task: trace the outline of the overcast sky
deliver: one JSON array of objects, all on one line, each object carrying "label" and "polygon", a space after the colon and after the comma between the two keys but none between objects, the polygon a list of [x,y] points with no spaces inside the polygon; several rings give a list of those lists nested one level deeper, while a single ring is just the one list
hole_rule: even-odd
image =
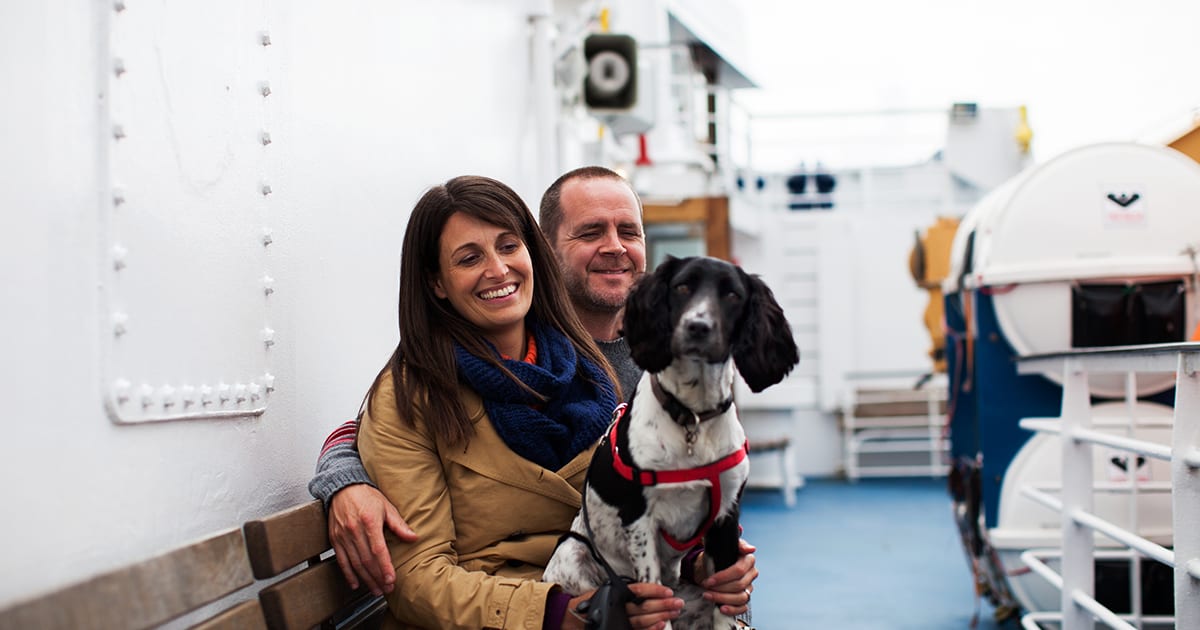
[{"label": "overcast sky", "polygon": [[[749,71],[763,89],[739,93],[736,99],[753,112],[821,112],[943,109],[957,101],[971,101],[984,108],[1027,105],[1035,158],[1039,163],[1071,148],[1098,141],[1160,139],[1187,128],[1200,105],[1200,0],[1018,0],[992,1],[948,0],[825,0],[739,0],[745,12]],[[945,126],[944,118],[931,114],[909,116],[852,118],[818,117],[795,129],[781,123],[755,122],[755,157],[777,162],[822,160],[835,166],[921,159],[929,154]]]}]

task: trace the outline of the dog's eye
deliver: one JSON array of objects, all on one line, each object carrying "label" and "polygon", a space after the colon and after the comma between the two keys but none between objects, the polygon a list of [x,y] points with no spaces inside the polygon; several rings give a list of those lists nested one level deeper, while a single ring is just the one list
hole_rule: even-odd
[{"label": "dog's eye", "polygon": [[740,295],[735,292],[732,291],[725,293],[724,298],[725,300],[731,302],[737,302],[742,299]]},{"label": "dog's eye", "polygon": [[690,294],[690,287],[685,284],[680,284],[675,287],[675,292],[680,295],[686,295]]}]

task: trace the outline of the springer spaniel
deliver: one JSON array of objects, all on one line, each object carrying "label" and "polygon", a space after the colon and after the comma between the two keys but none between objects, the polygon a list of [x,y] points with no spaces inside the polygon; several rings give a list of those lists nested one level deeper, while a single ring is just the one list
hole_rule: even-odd
[{"label": "springer spaniel", "polygon": [[[710,574],[732,565],[739,556],[739,500],[749,472],[746,437],[733,404],[735,367],[752,391],[758,392],[782,380],[799,360],[799,354],[783,312],[769,288],[758,278],[729,263],[708,256],[667,260],[637,284],[626,305],[623,329],[634,359],[645,371],[626,410],[623,404],[614,413],[614,422],[600,444],[588,470],[583,508],[547,566],[544,577],[577,594],[600,587],[611,577],[666,584],[688,603],[675,625],[682,628],[735,628],[737,622],[701,598],[702,588],[680,582],[680,562],[689,549],[702,542]],[[583,541],[584,536],[612,570],[602,565]],[[629,627],[625,622],[605,627]]]}]

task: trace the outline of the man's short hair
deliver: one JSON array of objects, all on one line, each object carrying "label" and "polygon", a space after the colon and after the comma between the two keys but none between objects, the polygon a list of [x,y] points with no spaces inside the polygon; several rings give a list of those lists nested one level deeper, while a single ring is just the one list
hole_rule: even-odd
[{"label": "man's short hair", "polygon": [[562,189],[570,180],[609,179],[621,182],[629,188],[638,204],[639,216],[643,210],[640,198],[629,181],[617,172],[602,166],[584,166],[570,171],[562,175],[550,185],[542,197],[539,210],[539,224],[540,228],[552,246],[556,246],[558,233],[563,219],[563,212],[561,204]]}]

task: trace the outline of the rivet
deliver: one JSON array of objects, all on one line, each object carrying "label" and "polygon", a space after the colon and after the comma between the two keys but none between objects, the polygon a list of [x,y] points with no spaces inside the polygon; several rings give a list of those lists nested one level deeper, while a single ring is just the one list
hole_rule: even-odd
[{"label": "rivet", "polygon": [[126,258],[128,254],[128,250],[120,245],[114,245],[112,252],[114,269],[119,271],[126,267]]},{"label": "rivet", "polygon": [[264,81],[259,84],[259,89],[260,93],[263,97],[267,97],[271,94],[271,90],[269,82]]},{"label": "rivet", "polygon": [[149,384],[143,384],[139,389],[140,398],[143,408],[147,408],[153,405],[154,400],[153,398],[154,390]]},{"label": "rivet", "polygon": [[263,382],[266,393],[269,394],[275,391],[275,376],[269,373],[265,373],[263,377]]},{"label": "rivet", "polygon": [[122,205],[126,201],[124,189],[119,187],[114,187],[112,191],[112,201],[114,206],[118,206]]},{"label": "rivet", "polygon": [[255,383],[251,383],[247,388],[249,395],[249,399],[252,401],[258,401],[260,398],[261,386]]},{"label": "rivet", "polygon": [[162,401],[162,406],[165,408],[169,408],[177,404],[174,398],[176,391],[171,385],[163,385],[159,391],[159,396]]},{"label": "rivet", "polygon": [[261,144],[265,146],[271,144],[272,140],[270,133],[266,131],[261,131],[260,138]]},{"label": "rivet", "polygon": [[261,45],[265,47],[271,45],[271,40],[270,35],[268,31],[264,31],[260,33],[260,41]]},{"label": "rivet", "polygon": [[113,387],[114,396],[117,403],[122,405],[128,402],[130,398],[130,392],[132,385],[127,379],[119,379],[114,382]]},{"label": "rivet", "polygon": [[201,385],[200,390],[200,399],[201,405],[206,406],[211,405],[213,401],[213,387],[206,385]]},{"label": "rivet", "polygon": [[123,59],[119,58],[114,58],[113,63],[113,69],[115,77],[120,77],[126,72],[126,68]]},{"label": "rivet", "polygon": [[271,230],[268,228],[263,228],[262,239],[263,246],[267,246],[273,243],[273,238]]},{"label": "rivet", "polygon": [[274,345],[275,342],[274,337],[275,331],[268,327],[263,329],[262,329],[261,333],[264,344],[268,348]]},{"label": "rivet", "polygon": [[114,312],[112,316],[113,328],[114,335],[118,337],[124,335],[127,331],[127,324],[128,318],[127,314],[120,312]]},{"label": "rivet", "polygon": [[235,401],[239,404],[247,400],[246,385],[241,383],[237,383],[234,387],[235,393]]},{"label": "rivet", "polygon": [[196,387],[189,385],[185,385],[180,388],[180,397],[185,408],[194,405],[196,401]]},{"label": "rivet", "polygon": [[266,197],[272,193],[272,187],[268,184],[262,184],[261,189],[261,194]]},{"label": "rivet", "polygon": [[118,140],[122,139],[126,137],[126,133],[121,125],[114,125],[112,129],[113,137]]},{"label": "rivet", "polygon": [[264,289],[264,295],[270,295],[274,293],[273,285],[275,281],[272,277],[268,275],[264,275],[261,280]]},{"label": "rivet", "polygon": [[217,395],[219,402],[223,405],[230,400],[231,394],[231,387],[227,384],[222,382],[217,385]]}]

